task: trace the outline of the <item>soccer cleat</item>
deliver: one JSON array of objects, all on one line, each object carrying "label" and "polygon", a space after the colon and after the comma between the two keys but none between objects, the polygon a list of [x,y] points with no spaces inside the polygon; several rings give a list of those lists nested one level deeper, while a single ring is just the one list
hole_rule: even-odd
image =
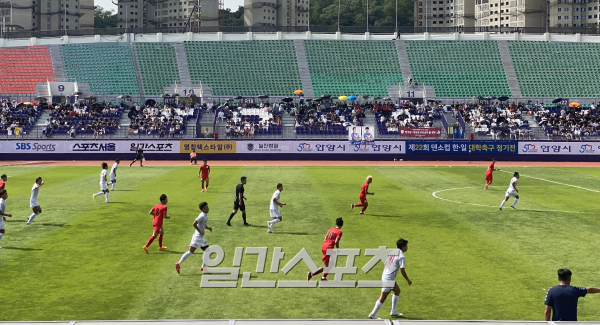
[{"label": "soccer cleat", "polygon": [[144,246],[143,248],[146,253],[148,254],[148,247]]},{"label": "soccer cleat", "polygon": [[180,274],[180,265],[179,263],[175,263],[176,272],[179,274]]},{"label": "soccer cleat", "polygon": [[364,215],[364,212],[361,211],[359,214],[360,215]]},{"label": "soccer cleat", "polygon": [[313,275],[312,276],[312,272],[308,272],[307,277],[307,281],[310,281]]},{"label": "soccer cleat", "polygon": [[355,206],[354,204],[351,204],[351,209],[352,211]]},{"label": "soccer cleat", "polygon": [[321,277],[321,281],[329,281],[327,278]]},{"label": "soccer cleat", "polygon": [[500,211],[503,211],[502,207],[499,207]]},{"label": "soccer cleat", "polygon": [[228,226],[233,226],[228,222],[225,224]]},{"label": "soccer cleat", "polygon": [[244,226],[250,226],[252,225],[248,223],[244,223]]},{"label": "soccer cleat", "polygon": [[517,208],[511,205],[511,208],[515,209]]},{"label": "soccer cleat", "polygon": [[390,313],[390,316],[401,317],[403,317],[403,314],[396,311],[394,311]]},{"label": "soccer cleat", "polygon": [[97,198],[96,197],[95,193],[94,195],[93,193],[93,199]]},{"label": "soccer cleat", "polygon": [[168,247],[164,246],[162,246],[157,249],[159,250],[167,250]]},{"label": "soccer cleat", "polygon": [[382,319],[373,314],[369,314],[368,318],[370,319],[374,319],[379,320]]},{"label": "soccer cleat", "polygon": [[204,192],[204,189],[201,189],[201,192]]}]

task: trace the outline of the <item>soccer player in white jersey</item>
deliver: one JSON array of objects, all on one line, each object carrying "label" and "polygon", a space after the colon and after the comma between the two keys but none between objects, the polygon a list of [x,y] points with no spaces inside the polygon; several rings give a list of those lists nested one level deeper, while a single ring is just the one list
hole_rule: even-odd
[{"label": "soccer player in white jersey", "polygon": [[39,189],[44,183],[41,177],[38,177],[35,182],[32,188],[30,202],[30,208],[32,208],[33,214],[28,218],[27,225],[31,225],[35,217],[42,213],[42,210],[37,201],[38,193],[39,193]]},{"label": "soccer player in white jersey", "polygon": [[120,159],[116,159],[111,169],[110,176],[110,181],[112,185],[112,186],[111,190],[114,191],[115,189],[116,179],[116,175],[117,169],[119,165],[120,161]]},{"label": "soccer player in white jersey", "polygon": [[[200,211],[202,211],[198,217],[194,221],[193,226],[195,229],[190,245],[189,250],[183,254],[179,262],[175,264],[176,270],[179,275],[181,264],[199,248],[203,251],[210,256],[210,252],[207,251],[208,245],[204,238],[205,230],[207,229],[212,232],[212,228],[207,225],[208,218],[207,214],[209,211],[208,202],[203,202],[199,204]],[[204,255],[202,265],[200,270],[205,272],[204,265]]]},{"label": "soccer player in white jersey", "polygon": [[281,191],[283,190],[283,185],[280,183],[277,184],[277,189],[274,193],[271,199],[270,206],[270,215],[272,220],[267,222],[268,224],[268,233],[273,233],[272,229],[275,223],[282,221],[282,217],[278,207],[283,207],[287,203],[281,203],[280,200]]},{"label": "soccer player in white jersey", "polygon": [[515,197],[515,199],[511,206],[512,208],[516,209],[515,206],[519,199],[518,191],[516,185],[517,187],[517,183],[520,176],[518,172],[515,172],[512,179],[511,179],[509,187],[506,192],[505,194],[505,198],[502,202],[499,208],[502,212],[503,205],[508,201],[510,197]]},{"label": "soccer player in white jersey", "polygon": [[[10,215],[5,213],[6,206],[6,202],[4,201],[8,198],[6,189],[2,189],[1,191],[0,189],[0,240],[1,240],[5,232],[4,221],[6,216],[7,217],[12,217],[11,213]],[[2,248],[0,245],[0,249]]]},{"label": "soccer player in white jersey", "polygon": [[[407,250],[408,241],[402,238],[397,241],[397,246],[398,250],[395,250],[388,256],[382,276],[382,280],[384,285],[382,288],[380,298],[376,301],[375,306],[369,316],[370,319],[379,319],[376,314],[382,306],[391,291],[393,291],[391,316],[395,316],[400,317],[404,314],[397,312],[397,304],[399,299],[400,289],[395,280],[399,269],[409,286],[413,283],[408,277],[405,271],[405,258],[404,254]],[[393,281],[393,286],[390,285]]]},{"label": "soccer player in white jersey", "polygon": [[109,191],[107,185],[107,170],[108,166],[107,163],[103,162],[102,165],[102,170],[100,176],[100,188],[101,192],[99,192],[93,195],[94,200],[97,196],[99,196],[103,194],[105,195],[106,201],[104,202],[108,203],[109,201]]}]

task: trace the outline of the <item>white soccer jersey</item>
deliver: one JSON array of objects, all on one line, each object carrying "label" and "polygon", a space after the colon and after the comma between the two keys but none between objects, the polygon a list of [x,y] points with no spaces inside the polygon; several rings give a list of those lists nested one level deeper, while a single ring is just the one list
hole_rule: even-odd
[{"label": "white soccer jersey", "polygon": [[[206,213],[202,212],[195,220],[197,223],[197,228],[204,232],[206,227],[208,217]],[[194,237],[203,237],[203,236],[197,229],[194,234]]]},{"label": "white soccer jersey", "polygon": [[[4,199],[0,198],[0,212],[4,213],[5,211],[5,207],[6,203]],[[4,219],[1,215],[0,218],[0,229],[4,229]]]},{"label": "white soccer jersey", "polygon": [[39,191],[39,185],[36,183],[34,183],[31,193],[31,197],[30,201],[34,201],[37,202],[37,198]]},{"label": "white soccer jersey", "polygon": [[511,180],[509,187],[507,191],[515,191],[516,189],[517,184],[518,180],[516,177],[513,177]]},{"label": "white soccer jersey", "polygon": [[116,177],[116,171],[118,167],[118,163],[115,162],[112,167],[111,170],[111,174],[110,172],[111,179],[117,178]]},{"label": "white soccer jersey", "polygon": [[383,271],[382,277],[382,281],[395,281],[397,273],[400,269],[405,267],[405,257],[402,251],[398,249],[397,254],[391,253],[385,263],[385,267]]},{"label": "white soccer jersey", "polygon": [[107,170],[105,169],[103,169],[100,175],[100,185],[106,185],[107,181],[106,182]]},{"label": "white soccer jersey", "polygon": [[279,207],[273,200],[276,199],[278,203],[280,200],[280,195],[282,193],[278,190],[276,190],[273,195],[271,199],[270,206],[270,210],[273,210],[278,211]]}]

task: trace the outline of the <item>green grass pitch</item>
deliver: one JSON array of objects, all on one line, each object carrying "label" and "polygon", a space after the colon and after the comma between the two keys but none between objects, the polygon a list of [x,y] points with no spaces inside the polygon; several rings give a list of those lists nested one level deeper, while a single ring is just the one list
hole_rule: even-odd
[{"label": "green grass pitch", "polygon": [[[557,284],[556,270],[565,266],[573,270],[573,286],[600,286],[600,238],[598,213],[600,170],[581,168],[516,168],[522,175],[518,186],[521,199],[513,211],[509,201],[503,212],[497,210],[512,175],[496,171],[490,191],[483,191],[485,167],[212,167],[210,193],[201,193],[196,167],[129,167],[123,164],[118,173],[117,191],[111,193],[111,204],[105,204],[102,196],[92,200],[92,194],[98,192],[100,167],[3,167],[0,171],[9,175],[7,209],[14,217],[8,220],[0,254],[0,320],[212,319],[311,318],[366,318],[380,293],[377,288],[241,288],[241,277],[236,288],[201,288],[200,254],[196,253],[183,264],[181,276],[175,273],[174,264],[187,249],[193,232],[192,223],[199,212],[198,203],[206,200],[210,205],[209,224],[215,230],[205,236],[209,244],[224,247],[226,255],[222,267],[232,267],[234,247],[269,247],[265,274],[256,274],[257,255],[244,255],[240,273],[253,271],[252,280],[304,280],[308,268],[302,263],[286,275],[269,273],[273,247],[282,247],[286,255],[279,268],[305,247],[320,266],[320,248],[325,233],[339,216],[345,219],[341,247],[363,249],[355,264],[359,269],[370,259],[364,255],[364,248],[393,247],[400,236],[409,240],[406,270],[414,284],[410,288],[399,274],[397,281],[402,291],[398,308],[408,319],[505,320],[542,320],[546,290]],[[155,240],[148,255],[142,249],[152,231],[152,217],[147,213],[162,193],[168,194],[171,219],[164,222],[166,251],[159,251]],[[236,185],[243,174],[249,178],[246,187],[248,220],[254,227],[242,227],[241,212],[233,219],[233,228],[225,225],[232,208]],[[281,201],[289,204],[281,209],[284,221],[275,225],[275,234],[266,234],[269,200],[278,182],[285,183]],[[38,175],[47,183],[40,190],[38,202],[45,211],[28,227],[30,188]],[[600,319],[600,296],[590,295],[579,301],[579,321]],[[350,203],[358,203],[358,192],[367,175],[374,176],[366,217],[350,210]],[[380,280],[382,267],[380,263],[373,271],[344,277],[348,279]],[[392,299],[387,300],[379,315],[387,316]]]}]

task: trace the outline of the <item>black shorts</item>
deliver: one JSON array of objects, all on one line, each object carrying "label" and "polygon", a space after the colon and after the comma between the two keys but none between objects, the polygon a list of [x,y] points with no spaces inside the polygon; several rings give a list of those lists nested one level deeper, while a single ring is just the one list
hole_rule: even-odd
[{"label": "black shorts", "polygon": [[237,200],[235,200],[234,203],[233,210],[238,210],[245,211],[245,204],[243,201],[240,205],[240,202]]},{"label": "black shorts", "polygon": [[142,160],[143,156],[139,155],[140,156],[136,156],[135,160]]}]

